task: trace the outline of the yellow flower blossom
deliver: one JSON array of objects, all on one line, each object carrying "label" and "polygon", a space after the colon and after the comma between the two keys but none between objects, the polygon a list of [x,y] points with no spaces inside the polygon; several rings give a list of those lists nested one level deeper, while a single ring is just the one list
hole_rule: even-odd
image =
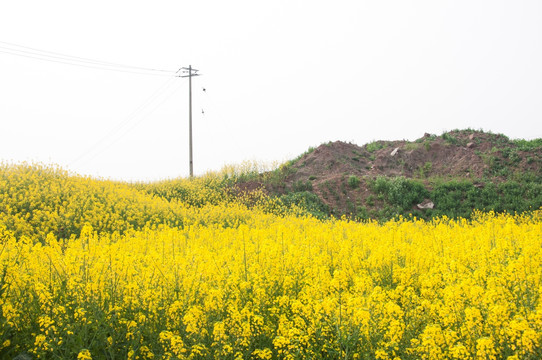
[{"label": "yellow flower blossom", "polygon": [[430,221],[397,219],[383,223],[369,221],[362,223],[341,219],[322,221],[296,213],[276,211],[276,205],[261,192],[239,200],[216,189],[222,178],[211,177],[147,184],[125,184],[66,175],[59,169],[5,166],[0,173],[0,329],[1,353],[16,354],[26,348],[33,358],[60,358],[78,353],[77,360],[100,356],[98,351],[136,359],[256,358],[347,358],[396,359],[403,357],[421,359],[466,359],[535,358],[541,354],[542,310],[542,211],[537,210],[521,215],[478,213],[471,220],[440,218]]},{"label": "yellow flower blossom", "polygon": [[86,349],[83,349],[78,353],[77,358],[79,360],[92,360],[92,357],[90,351]]}]

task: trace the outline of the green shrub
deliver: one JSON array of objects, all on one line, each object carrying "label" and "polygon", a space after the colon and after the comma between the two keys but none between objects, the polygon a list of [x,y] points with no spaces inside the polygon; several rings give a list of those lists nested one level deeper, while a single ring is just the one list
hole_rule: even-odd
[{"label": "green shrub", "polygon": [[454,136],[449,133],[443,133],[441,137],[448,143],[454,145],[455,145],[459,144],[459,140]]},{"label": "green shrub", "polygon": [[349,184],[350,188],[355,189],[359,187],[361,181],[357,176],[353,175],[351,175],[348,179],[348,186]]},{"label": "green shrub", "polygon": [[324,219],[329,217],[329,207],[321,201],[319,197],[315,194],[307,191],[298,192],[282,195],[279,199],[284,205],[290,208],[295,205],[296,206],[319,219]]},{"label": "green shrub", "polygon": [[450,217],[457,217],[461,216],[465,217],[469,217],[473,209],[470,204],[477,202],[476,201],[477,196],[476,189],[471,181],[461,181],[454,180],[436,185],[430,195],[431,198],[435,205],[435,215],[446,215]]},{"label": "green shrub", "polygon": [[430,196],[435,204],[435,208],[434,215],[446,215],[449,217],[463,217],[468,218],[474,209],[486,211],[506,212],[521,212],[540,208],[542,205],[542,185],[534,182],[527,182],[521,183],[514,181],[508,181],[503,183],[497,184],[490,182],[479,188],[469,181],[450,181],[448,182],[435,185]]},{"label": "green shrub", "polygon": [[294,192],[312,191],[313,189],[312,183],[309,180],[305,181],[299,180],[295,182],[294,182],[292,186]]},{"label": "green shrub", "polygon": [[517,146],[518,150],[523,151],[529,151],[538,150],[542,149],[542,138],[536,138],[538,139],[528,140],[521,139],[517,140],[513,140],[513,143]]},{"label": "green shrub", "polygon": [[378,195],[382,195],[385,200],[390,204],[395,206],[402,211],[409,211],[413,205],[420,202],[429,195],[423,184],[417,181],[404,178],[405,177],[388,178],[381,176],[376,179],[372,185],[373,191]]},{"label": "green shrub", "polygon": [[427,162],[422,166],[420,166],[418,170],[420,178],[421,177],[426,177],[431,173],[432,169],[432,162]]},{"label": "green shrub", "polygon": [[369,212],[365,206],[358,206],[357,209],[356,219],[359,220],[365,220],[370,218]]},{"label": "green shrub", "polygon": [[425,142],[424,143],[424,147],[426,151],[429,151],[431,147],[431,143],[427,141]]},{"label": "green shrub", "polygon": [[383,142],[379,141],[376,141],[366,144],[366,150],[371,153],[381,149],[385,147],[385,145]]}]

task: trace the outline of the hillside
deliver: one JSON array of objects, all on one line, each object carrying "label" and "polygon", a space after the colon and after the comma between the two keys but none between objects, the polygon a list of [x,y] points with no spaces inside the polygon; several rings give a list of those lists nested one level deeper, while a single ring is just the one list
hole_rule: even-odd
[{"label": "hillside", "polygon": [[[280,359],[287,358],[432,359],[439,354],[447,358],[474,358],[484,351],[495,359],[542,359],[541,232],[542,211],[527,212],[520,215],[477,213],[469,221],[439,218],[432,222],[419,219],[357,222],[346,219],[318,221],[333,214],[359,219],[376,218],[380,220],[411,213],[418,217],[470,215],[474,208],[501,211],[518,211],[540,207],[542,200],[540,168],[540,141],[511,141],[502,136],[473,132],[453,132],[439,137],[428,135],[415,142],[375,142],[361,147],[340,142],[325,144],[272,171],[242,166],[196,178],[134,184],[82,177],[50,165],[28,164],[0,164],[0,359]],[[415,209],[422,200],[434,202],[433,208]]]},{"label": "hillside", "polygon": [[[71,239],[79,236],[86,225],[101,234],[113,234],[120,235],[146,228],[153,229],[164,227],[183,228],[205,223],[214,223],[226,226],[236,226],[252,216],[256,208],[253,204],[256,194],[250,200],[250,207],[243,204],[244,198],[228,196],[225,183],[216,176],[204,176],[192,179],[180,179],[151,183],[134,184],[89,178],[70,173],[57,167],[38,164],[0,164],[0,230],[4,228],[18,238],[38,239],[43,242],[50,234],[58,239]],[[224,206],[231,210],[225,213]]]},{"label": "hillside", "polygon": [[[542,207],[542,138],[530,141],[520,140],[511,140],[504,135],[471,130],[455,130],[438,136],[427,134],[415,141],[376,141],[362,146],[338,141],[327,143],[311,149],[296,159],[289,162],[273,173],[263,174],[250,181],[241,181],[238,188],[253,188],[261,186],[270,194],[283,198],[287,202],[295,202],[310,206],[318,215],[332,214],[336,216],[345,215],[356,218],[373,218],[386,219],[398,214],[411,214],[426,218],[436,215],[469,216],[473,209],[504,211],[523,211]],[[428,209],[420,209],[417,205],[423,202]]]},{"label": "hillside", "polygon": [[[151,183],[132,184],[93,179],[72,174],[55,167],[32,164],[0,165],[0,222],[17,237],[25,236],[45,239],[49,233],[64,240],[79,235],[86,224],[99,232],[121,234],[146,227],[174,226],[179,227],[190,226],[203,219],[234,227],[243,222],[255,208],[274,214],[311,214],[321,219],[344,216],[357,220],[366,219],[386,220],[401,215],[429,219],[435,216],[470,217],[474,209],[502,212],[520,212],[542,208],[542,140],[510,140],[505,136],[469,130],[448,132],[440,136],[427,134],[415,141],[376,141],[362,146],[341,142],[323,144],[284,164],[276,170],[263,172],[255,168],[238,168],[192,179],[177,179]],[[233,217],[220,210],[222,206],[241,209]]]},{"label": "hillside", "polygon": [[[24,165],[0,166],[0,359],[64,359],[97,360],[126,359],[322,359],[542,359],[542,306],[541,300],[542,266],[542,210],[519,215],[478,213],[472,221],[459,220],[364,222],[341,220],[324,221],[290,212],[273,213],[271,198],[260,197],[262,207],[244,205],[242,197],[228,197],[225,191],[231,185],[230,179],[214,176],[136,185],[91,179],[69,174],[55,168]],[[257,202],[258,192],[246,200]]]}]

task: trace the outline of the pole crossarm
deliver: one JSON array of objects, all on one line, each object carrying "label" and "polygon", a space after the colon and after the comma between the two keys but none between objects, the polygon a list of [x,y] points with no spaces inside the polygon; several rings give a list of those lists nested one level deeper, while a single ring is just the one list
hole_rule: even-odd
[{"label": "pole crossarm", "polygon": [[[177,73],[181,72],[183,74],[179,74],[175,76],[177,77],[181,77],[182,78],[195,76],[199,76],[202,74],[198,74],[198,72],[199,70],[193,68],[187,67],[181,67],[177,72]],[[186,75],[181,75],[184,74]]]}]

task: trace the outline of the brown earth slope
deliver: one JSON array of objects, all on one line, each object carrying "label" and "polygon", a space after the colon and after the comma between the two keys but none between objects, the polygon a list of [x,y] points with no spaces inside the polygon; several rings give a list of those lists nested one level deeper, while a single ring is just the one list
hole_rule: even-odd
[{"label": "brown earth slope", "polygon": [[259,183],[270,193],[279,194],[294,191],[309,190],[313,192],[337,215],[352,213],[357,206],[371,205],[371,192],[367,184],[367,179],[374,179],[380,176],[391,177],[402,177],[420,180],[429,190],[434,180],[468,179],[482,187],[487,180],[495,183],[528,176],[541,178],[542,164],[542,147],[527,148],[519,141],[513,141],[502,135],[470,130],[456,130],[439,136],[427,134],[413,142],[405,141],[377,141],[361,146],[340,141],[323,144],[316,148],[312,149],[282,168],[283,177],[279,183],[263,180],[239,185],[243,187],[255,187]]}]

